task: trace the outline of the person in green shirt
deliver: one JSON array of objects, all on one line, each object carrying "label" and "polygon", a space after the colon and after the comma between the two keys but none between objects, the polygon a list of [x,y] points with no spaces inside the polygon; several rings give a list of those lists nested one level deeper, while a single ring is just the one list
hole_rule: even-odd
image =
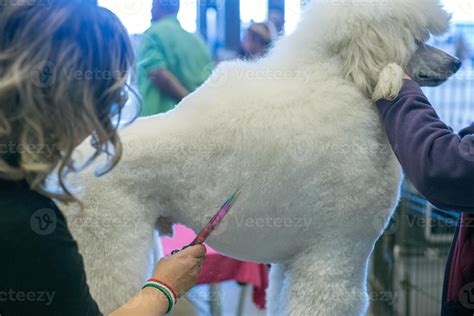
[{"label": "person in green shirt", "polygon": [[154,0],[152,10],[152,26],[145,32],[137,53],[138,66],[137,71],[138,89],[142,97],[142,105],[141,116],[149,116],[166,112],[173,109],[182,99],[197,88],[210,76],[213,66],[212,57],[204,41],[196,35],[189,33],[182,28],[177,18],[180,5],[180,0],[168,1],[162,1]]}]

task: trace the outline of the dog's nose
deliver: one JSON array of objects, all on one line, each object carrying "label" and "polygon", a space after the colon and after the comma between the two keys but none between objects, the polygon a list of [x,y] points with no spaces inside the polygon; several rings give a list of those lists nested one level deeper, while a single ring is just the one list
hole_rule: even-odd
[{"label": "dog's nose", "polygon": [[456,72],[461,68],[462,64],[463,64],[461,60],[457,59],[458,60],[453,61],[452,65],[452,69],[455,73]]}]

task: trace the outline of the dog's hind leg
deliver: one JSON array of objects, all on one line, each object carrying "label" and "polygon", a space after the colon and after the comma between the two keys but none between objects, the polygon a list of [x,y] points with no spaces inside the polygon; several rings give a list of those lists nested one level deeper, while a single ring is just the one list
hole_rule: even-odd
[{"label": "dog's hind leg", "polygon": [[266,314],[269,316],[278,316],[283,315],[282,306],[282,296],[283,290],[285,283],[285,278],[286,266],[283,264],[272,264],[270,270],[270,280],[269,287],[267,290],[267,310]]},{"label": "dog's hind leg", "polygon": [[304,253],[297,256],[288,264],[285,283],[288,283],[282,295],[284,310],[284,315],[293,316],[309,315],[328,316],[354,316],[365,315],[369,301],[365,283],[366,265],[351,249],[339,246],[338,248],[328,248],[325,253],[320,249],[307,249]]}]

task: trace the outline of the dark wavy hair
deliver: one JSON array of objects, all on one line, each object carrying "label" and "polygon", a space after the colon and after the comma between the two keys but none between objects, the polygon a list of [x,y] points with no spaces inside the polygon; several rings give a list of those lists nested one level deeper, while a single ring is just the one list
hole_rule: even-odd
[{"label": "dark wavy hair", "polygon": [[[134,64],[134,55],[127,31],[117,17],[110,11],[97,5],[96,1],[78,0],[39,0],[35,1],[3,1],[0,7],[0,178],[8,180],[26,180],[32,189],[63,202],[78,202],[65,185],[65,175],[71,171],[77,171],[72,158],[74,150],[82,138],[92,134],[92,142],[95,152],[87,161],[92,162],[103,152],[109,156],[108,172],[121,159],[122,147],[117,131],[118,123],[129,92],[128,79]],[[56,171],[61,191],[52,193],[46,187],[46,179]]]}]

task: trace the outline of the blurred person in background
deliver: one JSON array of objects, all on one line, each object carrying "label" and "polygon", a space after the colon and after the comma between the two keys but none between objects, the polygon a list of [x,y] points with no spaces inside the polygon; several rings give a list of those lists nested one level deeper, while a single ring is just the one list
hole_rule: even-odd
[{"label": "blurred person in background", "polygon": [[274,37],[273,34],[272,29],[268,24],[264,23],[254,23],[249,26],[244,36],[239,57],[243,59],[250,60],[258,58],[265,56],[271,46]]},{"label": "blurred person in background", "polygon": [[285,21],[284,12],[281,8],[276,7],[269,9],[268,18],[269,24],[273,26],[277,35],[280,36],[284,34],[285,33],[284,29],[285,25]]},{"label": "blurred person in background", "polygon": [[203,40],[199,37],[184,30],[177,19],[180,6],[180,0],[154,0],[152,8],[152,25],[144,34],[137,55],[138,88],[143,100],[140,116],[149,116],[166,112],[173,109],[181,100],[196,89],[208,78],[212,71],[213,65],[211,54]]}]

